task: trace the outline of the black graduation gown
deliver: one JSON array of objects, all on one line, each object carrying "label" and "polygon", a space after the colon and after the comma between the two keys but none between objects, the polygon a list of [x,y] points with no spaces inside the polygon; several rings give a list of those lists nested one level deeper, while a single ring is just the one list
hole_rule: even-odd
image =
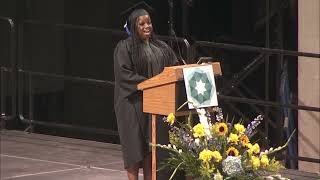
[{"label": "black graduation gown", "polygon": [[177,64],[177,59],[173,51],[164,42],[160,42],[167,48],[160,48],[151,43],[149,45],[145,44],[144,51],[148,57],[146,69],[140,74],[136,72],[134,65],[135,59],[132,59],[131,52],[131,46],[132,40],[130,37],[125,40],[120,41],[117,45],[114,51],[114,72],[115,78],[114,101],[114,106],[117,120],[118,130],[122,147],[124,166],[126,168],[130,167],[136,163],[141,162],[150,151],[148,146],[149,138],[149,122],[147,114],[143,113],[142,104],[142,92],[137,90],[137,84],[162,72],[165,66],[171,66]]}]

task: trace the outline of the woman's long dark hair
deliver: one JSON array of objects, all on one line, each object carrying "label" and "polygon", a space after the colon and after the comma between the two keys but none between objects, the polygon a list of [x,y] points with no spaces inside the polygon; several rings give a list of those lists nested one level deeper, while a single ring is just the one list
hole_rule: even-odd
[{"label": "woman's long dark hair", "polygon": [[[137,16],[131,19],[129,18],[131,22],[129,24],[131,35],[132,42],[130,43],[131,45],[131,55],[132,61],[134,65],[136,68],[137,73],[141,75],[145,74],[144,70],[148,69],[147,68],[147,62],[146,58],[147,58],[143,52],[143,48],[144,42],[140,37],[137,31],[137,21],[139,16]],[[169,56],[170,49],[168,45],[167,45],[163,42],[159,40],[155,37],[155,33],[152,31],[150,39],[149,38],[149,43],[153,44],[157,47],[161,49],[163,56],[165,59],[164,61],[166,66],[170,65],[168,62],[170,61]],[[150,18],[150,16],[145,10],[141,9],[137,10],[134,11],[140,11],[138,10],[145,11],[139,14],[147,13],[143,15],[149,15]]]}]

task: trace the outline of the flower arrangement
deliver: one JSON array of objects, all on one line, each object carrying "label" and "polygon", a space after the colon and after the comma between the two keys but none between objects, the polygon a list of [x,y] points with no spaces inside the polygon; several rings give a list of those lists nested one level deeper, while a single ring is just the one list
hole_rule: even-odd
[{"label": "flower arrangement", "polygon": [[259,179],[269,173],[274,174],[283,167],[280,162],[272,158],[272,154],[285,148],[292,137],[292,134],[286,144],[275,149],[271,148],[269,150],[261,151],[259,144],[251,141],[257,127],[263,119],[262,115],[257,116],[246,128],[241,122],[236,123],[228,122],[228,118],[224,119],[221,108],[213,108],[215,115],[213,116],[204,109],[196,108],[199,116],[199,124],[192,125],[190,114],[187,123],[180,123],[175,120],[175,116],[171,113],[164,120],[170,125],[169,138],[170,144],[166,145],[157,144],[156,146],[169,151],[170,157],[163,162],[161,168],[168,168],[174,170],[170,178],[171,180],[179,169],[185,172],[187,176],[190,176],[196,179],[212,179],[216,180],[229,179]]}]

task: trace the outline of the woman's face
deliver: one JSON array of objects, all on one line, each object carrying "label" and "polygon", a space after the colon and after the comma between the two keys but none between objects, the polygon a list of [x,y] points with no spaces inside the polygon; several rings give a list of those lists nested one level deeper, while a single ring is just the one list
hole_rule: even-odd
[{"label": "woman's face", "polygon": [[142,15],[144,16],[139,16],[137,19],[136,23],[137,23],[136,25],[138,34],[141,39],[146,42],[147,41],[148,41],[151,36],[151,34],[153,30],[152,23],[150,18],[149,15]]}]

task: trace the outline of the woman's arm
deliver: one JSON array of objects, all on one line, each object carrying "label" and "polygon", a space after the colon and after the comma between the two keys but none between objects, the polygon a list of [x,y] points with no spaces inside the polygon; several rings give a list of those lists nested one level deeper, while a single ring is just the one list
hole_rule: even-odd
[{"label": "woman's arm", "polygon": [[120,41],[116,47],[114,51],[114,67],[115,83],[118,83],[122,91],[123,94],[124,92],[124,97],[126,98],[131,95],[138,91],[137,89],[137,85],[141,82],[147,79],[147,78],[136,73],[134,69],[134,65],[132,64],[131,57],[129,54],[129,47],[127,47],[127,43],[124,41]]}]

